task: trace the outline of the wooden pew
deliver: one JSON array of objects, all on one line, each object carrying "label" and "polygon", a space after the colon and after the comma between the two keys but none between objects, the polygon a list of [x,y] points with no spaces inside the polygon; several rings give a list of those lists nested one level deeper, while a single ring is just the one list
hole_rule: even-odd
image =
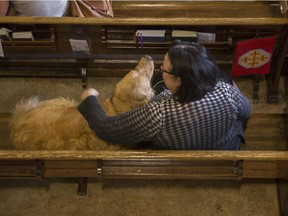
[{"label": "wooden pew", "polygon": [[[28,151],[0,150],[0,178],[20,178],[24,179],[37,178],[39,179],[55,177],[62,178],[71,177],[79,179],[78,190],[78,195],[85,195],[87,188],[87,178],[112,179],[216,179],[227,179],[239,181],[243,179],[278,179],[278,185],[279,204],[282,215],[287,215],[287,198],[288,192],[287,185],[288,169],[287,134],[288,130],[287,114],[254,114],[249,121],[246,133],[247,143],[242,146],[242,150],[238,151],[154,151],[150,150],[110,151]],[[0,130],[9,132],[8,126],[9,114],[0,114]],[[7,143],[4,148],[8,149]]]},{"label": "wooden pew", "polygon": [[[10,16],[0,17],[0,24],[15,30],[29,26],[38,38],[34,41],[3,41],[5,56],[0,63],[0,77],[75,77],[82,78],[84,88],[88,77],[95,76],[123,76],[143,54],[150,54],[155,60],[157,72],[164,55],[171,43],[171,31],[178,28],[188,30],[207,32],[212,32],[216,34],[216,42],[212,44],[205,44],[221,68],[229,73],[231,69],[235,44],[238,40],[242,40],[260,35],[261,37],[277,35],[278,40],[270,74],[267,78],[268,82],[268,102],[278,102],[278,91],[280,76],[288,49],[288,43],[286,39],[288,36],[287,1],[252,1],[240,2],[196,1],[143,1],[113,1],[114,18],[84,18],[62,17],[16,17]],[[165,42],[161,43],[144,43],[143,49],[136,48],[134,38],[135,30],[140,29],[166,29]],[[73,36],[91,40],[91,48],[92,52],[86,55],[75,55],[71,51],[69,40]]]},{"label": "wooden pew", "polygon": [[179,151],[163,152],[159,151],[115,152],[60,152],[10,151],[0,151],[0,168],[1,178],[26,178],[72,177],[79,178],[79,183],[78,194],[82,195],[86,194],[87,182],[88,177],[96,177],[102,179],[117,179],[121,178],[132,179],[232,179],[238,180],[245,179],[280,179],[278,185],[279,203],[282,215],[287,215],[287,182],[288,160],[288,153],[281,151],[238,151],[187,151],[183,152]]}]

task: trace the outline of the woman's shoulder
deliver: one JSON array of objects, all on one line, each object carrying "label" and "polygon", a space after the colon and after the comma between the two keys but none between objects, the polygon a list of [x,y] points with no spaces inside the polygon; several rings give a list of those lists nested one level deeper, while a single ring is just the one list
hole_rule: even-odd
[{"label": "woman's shoulder", "polygon": [[216,92],[221,92],[219,93],[225,97],[225,98],[231,102],[232,101],[247,100],[245,99],[249,100],[247,96],[242,92],[241,91],[238,87],[220,81],[220,82],[217,83],[216,88],[217,89]]},{"label": "woman's shoulder", "polygon": [[220,87],[227,88],[233,87],[234,86],[230,84],[221,80],[219,80],[216,85],[216,87]]},{"label": "woman's shoulder", "polygon": [[219,81],[216,85],[216,89],[215,87],[216,90],[224,91],[228,93],[228,92],[232,93],[236,92],[240,92],[240,90],[236,87],[228,83],[223,81]]}]

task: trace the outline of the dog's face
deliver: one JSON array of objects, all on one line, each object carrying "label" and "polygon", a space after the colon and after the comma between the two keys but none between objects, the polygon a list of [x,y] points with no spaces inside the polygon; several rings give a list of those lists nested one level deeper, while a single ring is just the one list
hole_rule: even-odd
[{"label": "dog's face", "polygon": [[153,75],[154,67],[154,62],[150,56],[146,55],[141,58],[137,66],[133,69],[117,84],[113,95],[110,99],[111,103],[117,104],[117,107],[113,107],[118,114],[143,105],[147,104],[154,96],[154,92],[151,86],[151,79]]},{"label": "dog's face", "polygon": [[151,57],[147,55],[143,57],[142,57],[137,66],[133,69],[116,85],[115,94],[116,95],[122,99],[125,98],[133,100],[141,100],[145,99],[149,101],[154,97],[154,92],[152,88],[151,87],[151,79],[153,75],[154,67],[154,63]]}]

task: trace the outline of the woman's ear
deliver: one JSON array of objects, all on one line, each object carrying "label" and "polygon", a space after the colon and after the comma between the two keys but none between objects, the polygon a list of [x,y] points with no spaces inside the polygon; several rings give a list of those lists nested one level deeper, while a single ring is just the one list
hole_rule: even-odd
[{"label": "woman's ear", "polygon": [[180,87],[182,82],[181,83],[181,78],[180,77],[176,77],[175,82],[176,86],[179,87]]}]

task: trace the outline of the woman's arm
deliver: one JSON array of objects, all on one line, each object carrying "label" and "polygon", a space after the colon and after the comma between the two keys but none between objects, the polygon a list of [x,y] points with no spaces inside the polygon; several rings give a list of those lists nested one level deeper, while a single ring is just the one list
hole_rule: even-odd
[{"label": "woman's arm", "polygon": [[152,139],[159,130],[161,126],[161,119],[159,110],[159,106],[155,103],[151,105],[146,106],[127,112],[123,114],[111,117],[107,115],[100,104],[95,96],[87,96],[84,100],[78,107],[78,109],[83,116],[88,122],[89,125],[101,139],[114,143],[120,143],[131,144],[144,142],[151,141]]}]

